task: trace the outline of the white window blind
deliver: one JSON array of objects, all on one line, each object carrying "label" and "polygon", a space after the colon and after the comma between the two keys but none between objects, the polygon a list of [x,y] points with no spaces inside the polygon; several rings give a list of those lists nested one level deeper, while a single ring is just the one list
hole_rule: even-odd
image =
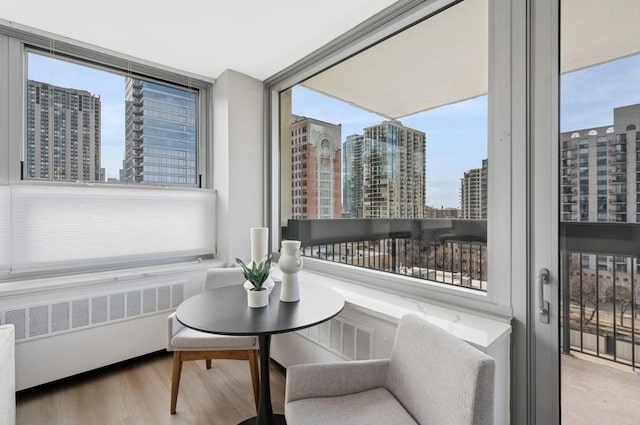
[{"label": "white window blind", "polygon": [[215,192],[211,190],[185,190],[138,188],[75,187],[48,185],[14,185],[0,190],[0,195],[11,202],[0,203],[0,267],[8,262],[12,272],[90,267],[94,265],[115,264],[140,260],[211,254],[215,249]]}]

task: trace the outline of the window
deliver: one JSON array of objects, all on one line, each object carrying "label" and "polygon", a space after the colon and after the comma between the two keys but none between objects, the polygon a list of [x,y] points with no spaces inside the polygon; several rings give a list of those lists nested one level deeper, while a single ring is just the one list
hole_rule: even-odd
[{"label": "window", "polygon": [[12,76],[24,76],[23,85],[16,84],[0,92],[0,102],[12,108],[2,107],[0,121],[7,124],[8,143],[0,143],[0,281],[27,276],[46,276],[58,273],[89,272],[104,268],[115,269],[135,266],[178,262],[198,258],[211,258],[215,250],[215,192],[199,183],[210,171],[200,167],[207,143],[201,136],[208,134],[206,115],[211,112],[208,97],[211,83],[64,42],[3,26],[0,60]]},{"label": "window", "polygon": [[[411,277],[416,284],[441,283],[451,288],[464,287],[480,295],[488,293],[490,271],[487,220],[491,213],[489,197],[492,160],[489,156],[488,126],[491,93],[487,93],[489,70],[485,59],[488,47],[488,11],[484,2],[463,2],[454,5],[345,60],[310,77],[278,91],[282,133],[279,141],[281,181],[278,226],[285,228],[284,238],[298,238],[302,235],[318,235],[302,242],[304,254],[309,257]],[[297,163],[295,132],[297,128],[307,129],[308,174],[303,178],[308,194],[306,217],[299,216],[295,195],[288,197],[301,178],[288,165]],[[461,40],[455,22],[473,8],[471,22],[465,21],[486,38]],[[429,36],[439,28],[450,28],[455,33]],[[433,39],[450,44],[444,49],[436,48]],[[463,59],[465,66],[451,67],[446,65]],[[327,158],[329,144],[336,153]],[[458,93],[452,87],[463,87]],[[334,208],[327,208],[330,199]],[[330,251],[340,255],[327,256]]]},{"label": "window", "polygon": [[[99,69],[77,61],[72,62],[29,50],[26,89],[26,104],[27,112],[23,178],[27,180],[158,184],[196,186],[198,182],[197,158],[198,148],[197,118],[198,114],[198,90],[156,82],[147,78]],[[159,162],[163,167],[148,166]]]}]

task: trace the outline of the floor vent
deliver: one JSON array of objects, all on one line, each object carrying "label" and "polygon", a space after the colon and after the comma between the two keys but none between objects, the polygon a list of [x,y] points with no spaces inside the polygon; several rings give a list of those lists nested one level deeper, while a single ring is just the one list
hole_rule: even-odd
[{"label": "floor vent", "polygon": [[315,326],[296,332],[300,335],[333,352],[349,360],[367,360],[371,358],[372,348],[374,338],[374,330],[359,325],[341,318],[335,318]]},{"label": "floor vent", "polygon": [[57,301],[51,304],[44,304],[40,303],[22,308],[0,311],[0,324],[14,324],[16,340],[26,340],[49,335],[77,330],[84,328],[170,310],[176,307],[183,301],[184,287],[185,281],[180,283],[166,284],[123,292],[122,291],[66,301]]}]

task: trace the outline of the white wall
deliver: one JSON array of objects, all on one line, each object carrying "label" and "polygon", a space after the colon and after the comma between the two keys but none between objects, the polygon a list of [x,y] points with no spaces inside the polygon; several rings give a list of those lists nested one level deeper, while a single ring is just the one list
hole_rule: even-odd
[{"label": "white wall", "polygon": [[236,257],[248,259],[250,255],[249,227],[267,225],[264,215],[265,181],[265,150],[263,126],[263,82],[231,70],[226,70],[217,80],[213,90],[213,186],[217,191],[217,221],[216,226],[218,230],[217,251],[217,258],[228,263],[233,263]]}]

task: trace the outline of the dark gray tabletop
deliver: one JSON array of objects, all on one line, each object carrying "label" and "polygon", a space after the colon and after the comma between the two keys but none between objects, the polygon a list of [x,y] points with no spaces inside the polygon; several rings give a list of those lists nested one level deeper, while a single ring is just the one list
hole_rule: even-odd
[{"label": "dark gray tabletop", "polygon": [[180,304],[176,311],[176,317],[180,323],[188,327],[205,332],[226,335],[267,335],[298,330],[324,322],[340,313],[345,303],[344,298],[333,290],[316,285],[300,283],[300,300],[296,302],[283,302],[279,300],[281,283],[277,283],[271,292],[268,306],[261,308],[251,308],[247,306],[246,290],[240,285],[219,288],[191,297]]}]

